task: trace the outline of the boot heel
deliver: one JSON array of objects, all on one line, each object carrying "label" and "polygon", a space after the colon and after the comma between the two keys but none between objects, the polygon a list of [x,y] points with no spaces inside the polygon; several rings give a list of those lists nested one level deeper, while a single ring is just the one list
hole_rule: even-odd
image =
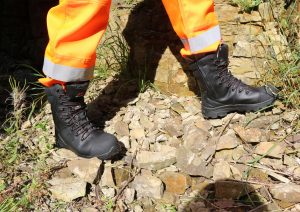
[{"label": "boot heel", "polygon": [[56,132],[55,135],[56,145],[55,143],[56,147],[60,148],[64,148],[68,149],[68,147]]},{"label": "boot heel", "polygon": [[226,113],[222,112],[218,112],[217,110],[211,110],[206,108],[202,106],[202,113],[204,118],[207,119],[215,119],[219,117],[226,116]]}]

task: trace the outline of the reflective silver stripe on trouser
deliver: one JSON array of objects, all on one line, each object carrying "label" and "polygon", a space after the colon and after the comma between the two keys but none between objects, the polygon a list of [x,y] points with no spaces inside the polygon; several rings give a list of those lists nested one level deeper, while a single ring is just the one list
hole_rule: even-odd
[{"label": "reflective silver stripe on trouser", "polygon": [[49,60],[50,59],[44,58],[43,71],[46,76],[58,80],[66,82],[83,81],[91,80],[93,77],[93,73],[94,67],[86,68],[78,68],[57,64],[54,63]]},{"label": "reflective silver stripe on trouser", "polygon": [[191,38],[185,39],[181,39],[182,42],[186,50],[188,50],[192,53],[195,53],[215,43],[216,42],[221,40],[221,34],[219,25],[218,25],[214,27],[201,34]]}]

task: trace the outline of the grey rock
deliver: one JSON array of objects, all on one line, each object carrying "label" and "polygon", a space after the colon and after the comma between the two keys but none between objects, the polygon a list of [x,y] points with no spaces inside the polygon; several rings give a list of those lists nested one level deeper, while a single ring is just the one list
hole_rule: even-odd
[{"label": "grey rock", "polygon": [[129,131],[128,124],[126,124],[126,123],[122,121],[119,121],[115,123],[114,128],[116,133],[121,136],[129,136]]},{"label": "grey rock", "polygon": [[155,140],[157,142],[163,142],[168,140],[168,138],[165,134],[161,134],[157,136]]},{"label": "grey rock", "polygon": [[261,142],[256,146],[255,151],[256,154],[262,155],[266,154],[268,156],[276,158],[282,158],[282,156],[285,151],[286,146],[285,144],[281,142],[282,143],[268,142]]},{"label": "grey rock", "polygon": [[243,156],[247,154],[247,152],[244,148],[243,145],[239,145],[238,147],[233,150],[232,159],[236,161],[237,161]]},{"label": "grey rock", "polygon": [[137,129],[132,129],[130,132],[130,136],[135,139],[137,139],[137,140],[145,137],[145,132],[143,128],[135,128]]},{"label": "grey rock", "polygon": [[175,137],[170,138],[167,143],[167,144],[173,147],[177,147],[176,148],[180,146],[182,142],[181,140]]},{"label": "grey rock", "polygon": [[112,168],[110,167],[105,167],[103,174],[102,174],[100,183],[101,187],[114,187],[115,185],[113,178],[112,172]]},{"label": "grey rock", "polygon": [[156,199],[161,199],[163,195],[163,190],[164,190],[162,181],[158,178],[150,175],[143,175],[139,176],[136,176],[134,180],[131,185],[131,187],[135,189],[138,197],[150,197]]},{"label": "grey rock", "polygon": [[72,160],[79,159],[79,158],[76,154],[69,150],[65,149],[61,148],[63,149],[59,149],[53,153],[53,159],[58,162],[62,160]]},{"label": "grey rock", "polygon": [[258,10],[259,11],[261,18],[262,16],[262,20],[266,22],[269,22],[274,20],[272,9],[271,3],[269,2],[264,2],[260,4],[259,3]]},{"label": "grey rock", "polygon": [[233,159],[234,151],[233,149],[224,149],[226,150],[221,150],[216,152],[215,154],[215,158],[216,160],[220,160],[231,161]]},{"label": "grey rock", "polygon": [[186,111],[194,115],[200,113],[201,111],[201,107],[200,103],[198,99],[192,98],[190,100],[190,98],[185,101],[181,102],[181,105],[184,107],[185,111]]},{"label": "grey rock", "polygon": [[248,143],[255,143],[264,142],[268,141],[268,136],[265,131],[257,128],[253,128],[245,129],[245,128],[241,126],[238,126],[234,127],[234,129],[235,131],[242,140]]},{"label": "grey rock", "polygon": [[282,112],[280,108],[276,108],[276,107],[272,109],[272,113],[275,115],[281,114]]},{"label": "grey rock", "polygon": [[232,149],[238,146],[239,142],[238,138],[233,134],[229,134],[231,135],[225,135],[221,136],[218,142],[217,143],[216,150],[231,149]]},{"label": "grey rock", "polygon": [[139,205],[135,205],[134,208],[134,212],[144,212],[143,208]]},{"label": "grey rock", "polygon": [[175,150],[167,152],[160,152],[142,151],[138,152],[136,158],[137,165],[141,168],[143,168],[151,170],[158,170],[169,166],[175,163],[176,161]]},{"label": "grey rock", "polygon": [[187,112],[180,103],[177,102],[171,105],[171,109],[179,114],[181,114]]},{"label": "grey rock", "polygon": [[123,121],[127,124],[129,124],[131,121],[134,114],[133,111],[127,111],[124,116],[123,119]]},{"label": "grey rock", "polygon": [[283,160],[283,164],[286,165],[290,167],[294,166],[298,166],[299,165],[296,160],[296,159],[290,156],[286,155],[284,155]]},{"label": "grey rock", "polygon": [[233,166],[230,165],[231,172],[232,174],[232,178],[236,179],[237,180],[242,180],[243,175],[241,171],[237,168]]},{"label": "grey rock", "polygon": [[280,183],[282,184],[273,185],[269,188],[270,192],[274,198],[283,201],[293,203],[299,203],[300,201],[300,185],[295,184],[291,183]]},{"label": "grey rock", "polygon": [[103,187],[105,188],[101,188],[101,190],[104,196],[109,198],[113,198],[115,196],[116,192],[114,188],[107,188]]},{"label": "grey rock", "polygon": [[283,165],[281,160],[280,159],[276,159],[270,158],[264,157],[266,158],[262,158],[260,161],[260,164],[265,165],[273,169],[278,170],[284,170],[285,168],[285,166]]},{"label": "grey rock", "polygon": [[176,201],[176,195],[172,193],[168,192],[165,191],[163,194],[163,196],[161,200],[163,203],[168,204],[175,205]]},{"label": "grey rock", "polygon": [[200,157],[202,159],[206,161],[207,160],[215,154],[216,150],[216,145],[212,144],[210,144],[206,146],[204,151],[201,152]]},{"label": "grey rock", "polygon": [[86,190],[86,182],[79,178],[69,177],[67,178],[54,178],[48,181],[48,183],[52,185],[49,189],[51,192],[54,198],[65,201],[66,202],[70,202],[75,199],[80,197],[85,196]]},{"label": "grey rock", "polygon": [[72,160],[67,163],[68,167],[68,168],[72,173],[76,175],[80,178],[87,182],[92,183],[97,175],[98,170],[101,163],[101,162],[98,158],[94,158],[90,159],[80,158],[82,159]]},{"label": "grey rock", "polygon": [[149,120],[149,119],[146,115],[142,114],[141,113],[140,121],[141,125],[146,129],[151,130],[153,127],[154,129],[154,123],[150,121]]},{"label": "grey rock", "polygon": [[269,116],[263,116],[256,118],[250,122],[247,126],[249,128],[255,128],[264,129],[268,126],[274,123],[279,121],[280,120],[280,116],[278,115],[273,115]]},{"label": "grey rock", "polygon": [[190,150],[182,146],[183,147],[178,148],[176,152],[177,163],[175,165],[182,171],[190,175],[197,176],[203,176],[209,178],[212,176],[213,172],[213,168],[210,164],[206,164],[206,161],[202,159],[202,158],[198,156]]},{"label": "grey rock", "polygon": [[124,136],[119,139],[118,140],[123,143],[126,149],[129,149],[130,148],[130,144],[129,137],[128,136]]},{"label": "grey rock", "polygon": [[294,178],[298,180],[300,180],[300,167],[298,167],[294,169],[293,174]]},{"label": "grey rock", "polygon": [[169,110],[158,110],[155,114],[156,118],[165,119],[170,117],[170,113]]},{"label": "grey rock", "polygon": [[86,208],[82,208],[82,212],[97,212],[99,211],[95,208],[89,207],[84,207]]},{"label": "grey rock", "polygon": [[124,195],[125,202],[128,204],[132,203],[134,201],[136,192],[135,189],[131,188],[126,188],[124,191],[123,195]]},{"label": "grey rock", "polygon": [[195,126],[206,131],[207,131],[211,130],[212,126],[212,125],[209,121],[203,120],[198,120],[195,122]]},{"label": "grey rock", "polygon": [[215,164],[213,174],[213,178],[215,181],[223,179],[227,179],[231,177],[231,169],[229,163],[225,161],[219,161],[219,162]]},{"label": "grey rock", "polygon": [[194,152],[198,152],[205,148],[208,142],[209,137],[210,139],[210,134],[206,131],[203,130],[196,127],[191,127],[184,133],[183,137],[183,141],[184,141],[183,145],[187,148]]},{"label": "grey rock", "polygon": [[210,124],[214,127],[219,127],[223,125],[223,123],[222,119],[211,119],[213,120],[209,120]]},{"label": "grey rock", "polygon": [[165,124],[164,129],[171,137],[179,137],[183,135],[183,131],[182,124],[181,120],[177,119],[172,119],[174,120],[171,120]]},{"label": "grey rock", "polygon": [[280,128],[280,124],[277,122],[273,124],[270,126],[271,131],[272,130],[278,130]]},{"label": "grey rock", "polygon": [[139,121],[135,120],[131,120],[131,121],[129,125],[129,129],[131,130],[135,129],[139,129],[143,128],[140,123]]},{"label": "grey rock", "polygon": [[260,15],[257,11],[252,11],[251,14],[245,13],[239,15],[239,19],[240,23],[258,22],[261,22],[262,20],[261,16]]},{"label": "grey rock", "polygon": [[284,113],[282,118],[284,118],[282,119],[288,122],[291,122],[297,119],[298,117],[298,115],[296,111],[289,111],[291,112],[286,112]]}]

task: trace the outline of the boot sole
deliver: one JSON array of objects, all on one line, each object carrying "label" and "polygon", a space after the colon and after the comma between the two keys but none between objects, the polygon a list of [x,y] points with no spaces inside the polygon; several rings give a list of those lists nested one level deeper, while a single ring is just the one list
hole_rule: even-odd
[{"label": "boot sole", "polygon": [[264,102],[256,104],[241,104],[231,105],[227,105],[216,107],[209,107],[202,105],[202,113],[204,117],[204,118],[209,119],[223,118],[224,117],[229,113],[236,112],[242,113],[249,112],[254,112],[262,109],[268,106],[273,104],[275,101],[275,99],[271,99]]},{"label": "boot sole", "polygon": [[111,147],[111,148],[107,153],[101,154],[97,156],[95,156],[83,155],[75,152],[71,149],[69,147],[63,140],[59,135],[56,135],[56,147],[60,148],[64,148],[70,150],[76,154],[77,156],[85,158],[91,158],[96,157],[101,160],[107,160],[115,156],[119,153],[120,153],[121,149],[120,145]]}]

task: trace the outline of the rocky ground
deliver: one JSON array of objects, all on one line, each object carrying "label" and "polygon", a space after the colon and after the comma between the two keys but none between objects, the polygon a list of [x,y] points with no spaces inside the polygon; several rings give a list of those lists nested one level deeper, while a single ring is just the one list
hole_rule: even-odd
[{"label": "rocky ground", "polygon": [[[179,54],[178,39],[172,30],[161,4],[154,1],[129,1],[125,3],[113,0],[111,23],[119,25],[118,32],[122,31],[125,39],[108,33],[100,49],[95,73],[97,78],[92,82],[86,97],[90,119],[98,126],[115,135],[124,147],[124,151],[112,161],[79,158],[68,150],[55,148],[53,124],[49,105],[33,118],[23,124],[21,129],[8,136],[0,135],[0,168],[0,211],[15,211],[19,208],[35,211],[83,211],[87,212],[100,211],[236,211],[300,211],[300,110],[287,109],[281,101],[276,102],[274,107],[257,113],[241,114],[230,114],[221,119],[205,120],[201,113],[201,99],[195,95],[193,81],[186,75],[185,65]],[[275,59],[282,61],[277,53],[286,48],[286,39],[279,35],[278,24],[270,13],[271,5],[267,2],[260,4],[257,10],[250,14],[241,12],[239,8],[228,1],[215,0],[224,39],[229,45],[231,50],[230,57],[233,73],[245,81],[254,84],[264,73],[269,55],[258,46],[273,50]],[[151,72],[153,84],[144,82],[144,78],[125,80],[126,71],[140,73],[140,67]],[[105,64],[114,70],[121,70],[115,75],[101,71]],[[135,64],[128,64],[128,57],[134,60]],[[116,43],[122,49],[113,49]],[[0,108],[0,113],[4,114],[8,112]]]},{"label": "rocky ground", "polygon": [[[197,97],[182,97],[165,95],[153,89],[149,89],[135,97],[127,100],[127,105],[119,104],[117,98],[110,107],[120,107],[111,120],[106,121],[104,130],[115,135],[126,149],[122,156],[113,161],[101,161],[97,159],[84,159],[78,157],[68,150],[55,148],[49,152],[46,161],[47,166],[54,167],[52,174],[46,180],[46,188],[45,195],[38,210],[46,211],[58,208],[76,211],[207,211],[300,211],[300,136],[299,132],[295,134],[295,128],[299,123],[300,111],[287,111],[280,102],[276,102],[276,106],[267,112],[245,114],[230,114],[222,119],[205,120],[201,113],[201,105]],[[103,99],[111,99],[117,88],[113,88],[109,91],[100,89],[104,86],[96,82],[91,85],[89,99],[93,99],[95,89],[100,92],[100,98],[96,98],[89,106],[89,111],[95,121],[101,114],[92,108],[103,108]],[[53,127],[48,104],[44,113],[39,116],[31,123],[27,122],[23,127],[25,131],[39,123],[41,118],[48,121],[45,130],[41,130],[50,143],[54,143],[53,134]],[[40,137],[32,140],[33,144],[42,150],[46,144]]]}]

